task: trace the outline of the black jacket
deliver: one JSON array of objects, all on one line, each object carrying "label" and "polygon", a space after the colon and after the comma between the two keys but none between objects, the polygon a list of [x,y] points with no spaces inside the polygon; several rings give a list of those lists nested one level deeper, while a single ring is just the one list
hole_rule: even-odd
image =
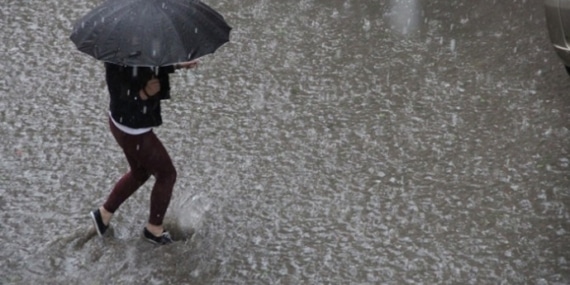
[{"label": "black jacket", "polygon": [[[162,67],[158,68],[123,66],[109,63],[105,63],[106,75],[106,80],[110,96],[110,111],[114,120],[120,124],[132,128],[142,128],[158,126],[162,124],[160,101],[166,99],[170,99],[170,93],[169,74],[174,72],[173,66]],[[146,100],[142,100],[139,96],[139,92],[153,76],[159,79],[161,88],[159,93]]]}]

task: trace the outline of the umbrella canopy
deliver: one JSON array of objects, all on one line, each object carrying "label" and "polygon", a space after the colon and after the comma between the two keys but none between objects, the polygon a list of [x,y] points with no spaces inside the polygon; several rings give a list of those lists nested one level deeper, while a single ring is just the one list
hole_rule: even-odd
[{"label": "umbrella canopy", "polygon": [[100,60],[117,64],[136,66],[164,66],[187,61],[212,53],[229,40],[229,35],[231,28],[220,14],[199,0],[107,0],[76,22],[70,38],[79,50]]}]

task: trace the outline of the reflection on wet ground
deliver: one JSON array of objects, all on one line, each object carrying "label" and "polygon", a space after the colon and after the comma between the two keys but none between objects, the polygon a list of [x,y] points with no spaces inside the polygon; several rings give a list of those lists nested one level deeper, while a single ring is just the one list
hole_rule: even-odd
[{"label": "reflection on wet ground", "polygon": [[45,0],[41,8],[25,1],[8,1],[1,4],[0,102],[0,130],[2,137],[0,172],[0,240],[5,244],[0,251],[0,284],[402,284],[565,284],[570,282],[569,253],[569,135],[570,81],[548,43],[541,3],[537,1],[385,1],[248,1],[226,0],[211,3],[233,26],[232,42],[207,58],[196,72],[177,74],[173,79],[173,99],[164,106],[164,125],[157,130],[175,161],[179,177],[166,224],[180,237],[195,236],[160,249],[141,241],[140,232],[146,219],[150,182],[120,209],[108,239],[95,238],[86,214],[102,200],[126,165],[106,126],[107,98],[101,64],[77,52],[68,38],[73,21],[94,6],[96,1]]}]

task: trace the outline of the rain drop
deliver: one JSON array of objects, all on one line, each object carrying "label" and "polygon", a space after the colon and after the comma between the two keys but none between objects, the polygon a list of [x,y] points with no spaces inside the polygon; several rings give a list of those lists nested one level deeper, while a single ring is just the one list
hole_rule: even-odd
[{"label": "rain drop", "polygon": [[142,112],[144,114],[148,113],[147,112],[147,108],[148,107],[144,106]]},{"label": "rain drop", "polygon": [[85,26],[85,22],[82,22],[81,25],[82,30]]},{"label": "rain drop", "polygon": [[138,71],[138,67],[133,67],[132,75],[133,77],[137,77]]},{"label": "rain drop", "polygon": [[339,13],[338,10],[335,9],[332,14],[331,17],[336,19],[337,18],[339,17]]},{"label": "rain drop", "polygon": [[124,122],[123,121],[123,117],[120,117],[119,120],[120,123]]},{"label": "rain drop", "polygon": [[364,22],[363,25],[363,30],[366,32],[370,31],[371,25],[370,21],[368,19],[364,19],[363,22]]},{"label": "rain drop", "polygon": [[198,31],[198,28],[195,28],[195,32],[197,35]]},{"label": "rain drop", "polygon": [[140,146],[138,143],[136,146],[136,150],[139,151],[140,147]]}]

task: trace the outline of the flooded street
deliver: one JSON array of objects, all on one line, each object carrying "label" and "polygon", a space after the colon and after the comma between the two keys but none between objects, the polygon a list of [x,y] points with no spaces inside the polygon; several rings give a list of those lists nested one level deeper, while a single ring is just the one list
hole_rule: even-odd
[{"label": "flooded street", "polygon": [[128,167],[109,130],[107,115],[109,101],[102,64],[76,50],[69,38],[74,21],[101,2],[94,0],[45,0],[40,4],[33,1],[5,0],[0,5],[0,137],[0,284],[570,284],[570,79],[549,43],[542,1],[528,0],[393,0],[387,1],[369,0],[233,0],[203,1],[219,11],[233,28],[230,42],[203,60],[199,69],[172,75],[172,100],[163,103],[164,124],[155,130],[172,157],[179,174],[165,224],[181,241],[165,247],[155,247],[140,238],[147,216],[152,178],[116,212],[109,237],[102,239],[94,234],[88,213],[103,202],[114,183]]}]

